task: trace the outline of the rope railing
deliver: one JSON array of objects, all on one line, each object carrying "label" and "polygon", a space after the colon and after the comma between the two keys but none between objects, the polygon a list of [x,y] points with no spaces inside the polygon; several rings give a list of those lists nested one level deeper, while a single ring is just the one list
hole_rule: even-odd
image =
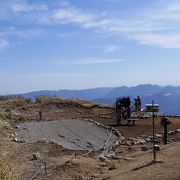
[{"label": "rope railing", "polygon": [[45,165],[41,166],[41,168],[30,178],[28,179],[30,180],[34,180],[40,173],[40,172],[44,170],[45,171],[45,175],[48,176],[47,169],[48,168],[54,168],[54,170],[57,166],[60,167],[61,167],[70,162],[71,162],[76,155],[76,153],[74,152],[71,157],[67,160],[56,166],[52,166],[51,164],[51,166],[47,166],[47,163],[45,162],[42,163]]}]

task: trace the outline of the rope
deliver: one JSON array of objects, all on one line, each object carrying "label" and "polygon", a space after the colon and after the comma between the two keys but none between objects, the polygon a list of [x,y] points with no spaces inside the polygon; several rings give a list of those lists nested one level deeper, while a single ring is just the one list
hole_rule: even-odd
[{"label": "rope", "polygon": [[112,129],[110,133],[110,134],[107,139],[105,143],[101,145],[99,149],[96,151],[98,151],[102,149],[104,149],[105,145],[106,146],[110,139],[112,135]]},{"label": "rope", "polygon": [[42,166],[30,179],[28,180],[32,180],[36,178],[41,171],[43,168],[44,170],[44,166]]}]

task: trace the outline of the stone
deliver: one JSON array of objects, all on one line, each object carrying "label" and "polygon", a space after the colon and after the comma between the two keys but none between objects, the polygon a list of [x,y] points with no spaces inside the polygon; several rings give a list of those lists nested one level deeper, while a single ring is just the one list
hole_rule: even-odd
[{"label": "stone", "polygon": [[115,154],[113,151],[109,151],[111,152],[107,152],[109,153],[105,156],[108,158],[112,158],[116,155]]},{"label": "stone", "polygon": [[15,138],[15,134],[13,133],[12,132],[11,137]]},{"label": "stone", "polygon": [[156,134],[155,136],[158,138],[162,138],[164,136],[161,134]]},{"label": "stone", "polygon": [[138,141],[138,144],[145,144],[146,142],[146,141],[142,139]]},{"label": "stone", "polygon": [[108,159],[102,154],[101,153],[98,157],[100,161],[106,161]]},{"label": "stone", "polygon": [[26,141],[19,140],[19,139],[15,137],[14,139],[13,137],[13,141],[19,143],[24,143]]},{"label": "stone", "polygon": [[131,146],[132,142],[131,144],[131,141],[127,141],[126,144],[129,146]]},{"label": "stone", "polygon": [[86,177],[82,174],[79,174],[75,175],[74,179],[77,180],[87,180],[91,179]]},{"label": "stone", "polygon": [[146,135],[140,135],[141,138],[146,138],[148,136]]},{"label": "stone", "polygon": [[116,164],[111,165],[108,169],[108,170],[112,171],[111,170],[117,169],[118,168],[114,165]]},{"label": "stone", "polygon": [[13,138],[14,143],[15,142],[18,142],[18,139],[17,138]]},{"label": "stone", "polygon": [[169,131],[168,134],[171,135],[175,134],[175,131]]},{"label": "stone", "polygon": [[100,166],[104,166],[102,167],[107,166],[108,166],[106,162],[99,162],[98,165]]},{"label": "stone", "polygon": [[146,138],[145,141],[147,142],[151,142],[151,139],[150,138]]},{"label": "stone", "polygon": [[122,159],[122,156],[113,156],[115,157],[111,157],[116,160],[121,159]]},{"label": "stone", "polygon": [[33,155],[32,153],[33,160],[37,160],[40,159],[40,153],[34,153]]},{"label": "stone", "polygon": [[101,180],[107,180],[112,178],[109,176],[104,176],[106,177],[102,177]]},{"label": "stone", "polygon": [[19,126],[17,125],[15,125],[15,129],[19,129]]}]

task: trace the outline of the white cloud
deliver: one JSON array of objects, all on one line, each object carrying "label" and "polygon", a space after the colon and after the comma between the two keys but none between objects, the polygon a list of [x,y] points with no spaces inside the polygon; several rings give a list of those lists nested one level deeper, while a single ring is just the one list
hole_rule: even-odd
[{"label": "white cloud", "polygon": [[70,7],[66,8],[63,8],[59,9],[53,14],[53,18],[57,21],[66,23],[76,23],[82,25],[82,26],[87,28],[93,26],[94,23],[96,23],[96,20],[94,16],[90,14],[82,12],[82,11],[76,8]]},{"label": "white cloud", "polygon": [[180,33],[178,34],[146,34],[138,35],[134,36],[134,40],[135,38],[140,44],[144,44],[157,46],[165,48],[173,48],[180,49]]},{"label": "white cloud", "polygon": [[22,3],[10,3],[10,9],[11,11],[16,13],[21,12],[26,12],[35,11],[44,10],[48,10],[48,6],[45,4],[35,4],[29,5],[29,4],[25,2],[20,2]]},{"label": "white cloud", "polygon": [[68,64],[73,65],[86,65],[101,64],[106,64],[117,63],[125,61],[122,59],[105,59],[104,57],[104,59],[92,57],[93,58],[89,58],[81,60],[77,60],[70,63]]},{"label": "white cloud", "polygon": [[[80,9],[73,6],[66,0],[59,1],[59,5],[55,6],[54,4],[51,8],[46,4],[29,4],[25,1],[19,1],[15,3],[10,3],[10,10],[14,13],[16,13],[16,18],[20,16],[22,20],[35,24],[46,25],[61,25],[72,24],[77,25],[83,28],[91,29],[95,32],[114,36],[118,36],[126,38],[129,40],[135,40],[139,43],[168,48],[176,48],[180,49],[179,44],[180,24],[180,0],[164,1],[160,0],[155,3],[153,8],[147,8],[141,11],[134,13],[129,12],[127,17],[126,10],[121,10],[120,14],[117,12],[113,14],[109,11],[102,15],[102,12],[88,12],[84,9]],[[112,52],[118,49],[114,46],[106,49],[106,52]],[[110,3],[115,0],[109,0]],[[177,34],[179,36],[176,38]],[[13,15],[10,17],[13,18]]]},{"label": "white cloud", "polygon": [[167,93],[163,94],[163,96],[172,96],[174,94],[170,93]]},{"label": "white cloud", "polygon": [[[110,17],[106,14],[101,17],[96,14],[92,14],[86,13],[81,10],[72,7],[65,9],[60,9],[54,14],[54,18],[59,22],[79,24],[82,28],[92,28],[97,32],[101,32],[117,36],[122,36],[128,39],[135,39],[138,43],[142,44],[153,45],[165,48],[175,48],[180,49],[180,36],[179,38],[180,30],[180,1],[173,1],[173,3],[165,2],[160,8],[160,5],[154,9],[150,9],[145,12],[140,12],[143,14],[135,14],[133,18],[129,17],[125,19],[124,18]],[[106,49],[105,53],[117,51],[117,46],[111,46]]]},{"label": "white cloud", "polygon": [[18,29],[14,27],[10,27],[2,30],[0,30],[0,37],[11,36],[15,36],[27,38],[40,36],[41,35],[43,34],[43,30],[39,29]]},{"label": "white cloud", "polygon": [[[158,8],[148,13],[147,14],[147,15],[152,17],[152,19],[156,20],[160,20],[161,22],[164,21],[166,22],[170,20],[175,21],[179,21],[180,19],[180,2],[177,0],[173,1],[167,1],[163,3],[165,5],[160,8]],[[151,14],[149,13],[154,12]]]},{"label": "white cloud", "polygon": [[27,12],[31,10],[32,9],[31,6],[29,6],[22,4],[11,4],[10,6],[10,10],[14,12]]},{"label": "white cloud", "polygon": [[2,50],[10,46],[10,45],[9,41],[8,41],[4,39],[0,39],[0,50]]},{"label": "white cloud", "polygon": [[118,50],[118,45],[112,45],[108,46],[105,50],[105,53],[109,53],[114,52]]}]

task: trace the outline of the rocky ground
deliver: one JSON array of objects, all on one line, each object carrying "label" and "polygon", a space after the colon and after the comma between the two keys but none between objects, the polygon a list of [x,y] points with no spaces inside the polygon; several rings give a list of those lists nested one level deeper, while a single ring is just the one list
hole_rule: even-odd
[{"label": "rocky ground", "polygon": [[[160,123],[160,117],[155,117],[155,130],[157,142],[160,147],[160,150],[157,154],[157,158],[158,162],[152,164],[152,144],[151,140],[152,132],[152,119],[140,119],[137,121],[135,126],[117,126],[117,117],[113,108],[96,105],[87,101],[77,100],[65,100],[53,98],[40,98],[35,102],[31,102],[27,100],[16,100],[0,101],[0,179],[33,179],[33,177],[39,179],[61,179],[68,180],[73,179],[77,180],[94,179],[100,180],[111,179],[180,179],[180,171],[179,173],[180,164],[179,160],[180,156],[180,118],[177,117],[168,119],[172,122],[168,127],[169,134],[168,137],[168,145],[163,145],[162,140],[162,134],[163,128]],[[16,131],[16,124],[19,122],[39,120],[39,112],[42,111],[42,120],[51,120],[74,119],[78,118],[83,119],[90,119],[101,123],[105,125],[111,125],[120,131],[125,138],[121,145],[117,146],[115,150],[111,152],[104,158],[99,158],[99,152],[90,152],[88,155],[86,151],[78,151],[68,150],[54,143],[38,142],[31,144],[18,143],[13,141]]]}]

